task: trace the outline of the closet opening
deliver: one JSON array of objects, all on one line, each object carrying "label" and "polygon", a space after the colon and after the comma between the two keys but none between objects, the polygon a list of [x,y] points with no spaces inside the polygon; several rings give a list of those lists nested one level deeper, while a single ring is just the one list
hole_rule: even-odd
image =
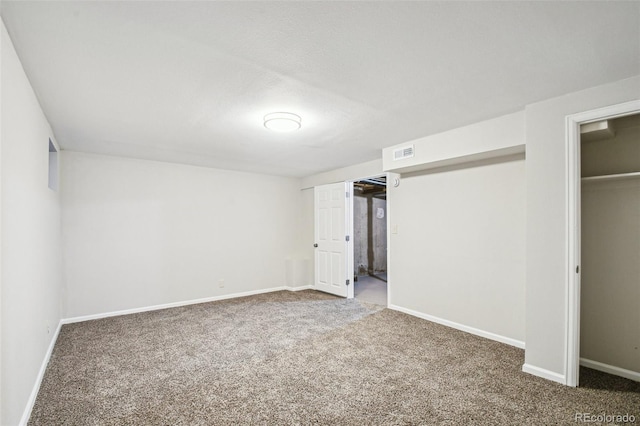
[{"label": "closet opening", "polygon": [[[640,113],[587,123],[580,126],[580,218],[580,324],[579,362],[581,366],[640,382]],[[581,369],[579,373],[584,374],[589,371]]]},{"label": "closet opening", "polygon": [[354,297],[362,301],[387,306],[387,199],[386,195],[387,183],[387,176],[379,176],[353,181],[353,237]]}]

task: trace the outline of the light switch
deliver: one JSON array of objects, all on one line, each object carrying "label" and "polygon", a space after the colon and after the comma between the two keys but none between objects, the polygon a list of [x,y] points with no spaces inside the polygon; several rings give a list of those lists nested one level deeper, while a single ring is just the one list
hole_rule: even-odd
[{"label": "light switch", "polygon": [[398,225],[396,224],[392,224],[392,234],[398,234]]}]

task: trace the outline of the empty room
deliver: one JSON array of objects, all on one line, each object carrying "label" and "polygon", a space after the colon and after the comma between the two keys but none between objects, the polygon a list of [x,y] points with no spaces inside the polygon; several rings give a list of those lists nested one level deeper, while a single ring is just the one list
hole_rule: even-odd
[{"label": "empty room", "polygon": [[634,1],[0,1],[0,425],[173,424],[324,424],[331,425],[450,424],[629,424],[640,422],[640,2]]}]

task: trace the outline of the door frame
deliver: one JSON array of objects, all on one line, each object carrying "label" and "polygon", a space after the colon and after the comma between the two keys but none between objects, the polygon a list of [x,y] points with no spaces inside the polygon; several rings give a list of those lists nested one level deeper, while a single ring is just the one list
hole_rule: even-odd
[{"label": "door frame", "polygon": [[567,225],[566,282],[566,296],[567,306],[566,310],[565,373],[566,385],[574,387],[578,386],[579,382],[580,352],[580,281],[581,247],[581,153],[580,125],[607,119],[611,119],[640,113],[640,99],[628,102],[566,116],[566,136],[567,170],[566,175],[567,211],[566,221]]},{"label": "door frame", "polygon": [[[390,208],[389,195],[391,191],[389,191],[390,185],[390,180],[397,177],[399,183],[399,175],[388,172],[383,172],[376,174],[361,177],[348,180],[351,193],[350,204],[349,234],[353,237],[354,225],[354,217],[353,200],[354,198],[353,183],[363,180],[380,177],[385,177],[387,184],[387,192],[385,217],[387,228],[386,236],[387,264],[387,280],[386,284],[387,288],[387,306],[390,306],[391,292],[390,253],[391,242],[390,233],[391,235]],[[354,256],[354,238],[350,238],[349,247],[349,259],[348,259],[350,266],[349,270],[353,278],[355,269],[354,266],[355,261]],[[353,282],[351,297],[355,297],[355,282]]]}]

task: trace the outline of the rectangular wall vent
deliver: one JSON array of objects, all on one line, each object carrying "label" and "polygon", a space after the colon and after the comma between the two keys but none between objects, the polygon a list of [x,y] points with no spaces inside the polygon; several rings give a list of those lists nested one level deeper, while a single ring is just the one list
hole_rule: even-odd
[{"label": "rectangular wall vent", "polygon": [[402,147],[394,150],[393,153],[393,159],[394,161],[408,158],[414,157],[414,145],[410,145],[408,146]]}]

